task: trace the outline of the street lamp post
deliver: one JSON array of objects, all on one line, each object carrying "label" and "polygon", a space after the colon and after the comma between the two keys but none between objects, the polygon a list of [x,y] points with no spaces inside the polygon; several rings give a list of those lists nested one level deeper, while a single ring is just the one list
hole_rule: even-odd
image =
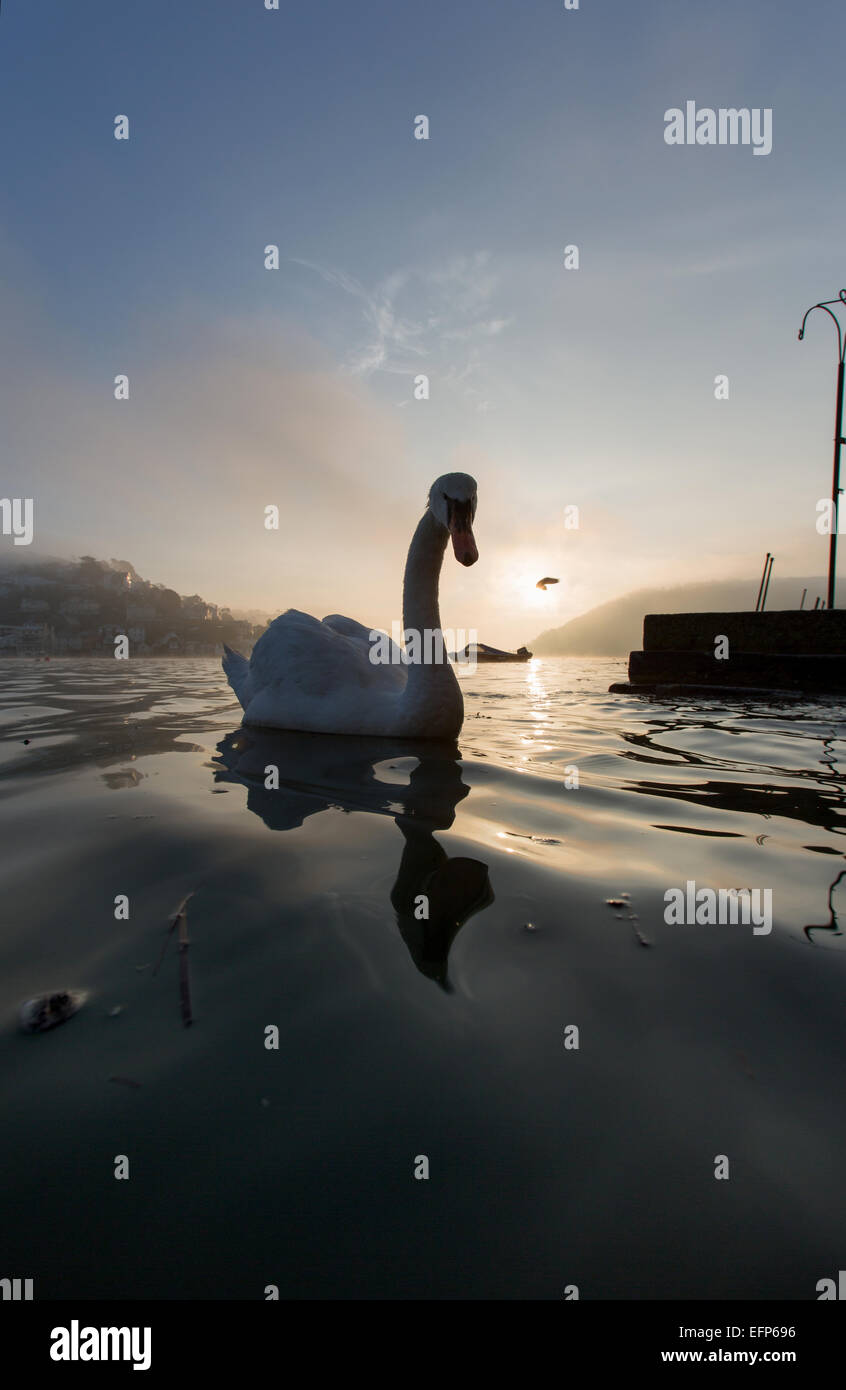
[{"label": "street lamp post", "polygon": [[840,488],[839,483],[841,447],[845,441],[842,434],[842,417],[844,394],[844,356],[846,352],[846,341],[839,321],[830,305],[846,305],[846,289],[841,289],[837,299],[816,303],[805,313],[798,335],[799,342],[803,340],[808,317],[816,309],[823,309],[833,321],[836,327],[838,339],[838,357],[832,493],[833,513],[830,541],[827,608],[835,608],[836,553]]}]

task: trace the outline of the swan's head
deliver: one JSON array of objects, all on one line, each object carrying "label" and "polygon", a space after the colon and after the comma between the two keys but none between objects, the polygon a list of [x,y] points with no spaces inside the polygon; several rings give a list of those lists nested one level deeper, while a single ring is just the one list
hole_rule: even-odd
[{"label": "swan's head", "polygon": [[430,511],[451,536],[455,555],[459,562],[467,566],[474,564],[479,558],[472,529],[477,503],[477,486],[474,478],[462,473],[450,473],[437,479],[430,489],[428,505]]}]

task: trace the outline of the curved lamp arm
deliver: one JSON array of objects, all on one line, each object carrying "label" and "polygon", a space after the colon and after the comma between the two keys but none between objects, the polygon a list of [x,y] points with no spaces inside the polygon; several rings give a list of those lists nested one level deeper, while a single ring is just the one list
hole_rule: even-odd
[{"label": "curved lamp arm", "polygon": [[839,362],[844,362],[844,338],[840,323],[837,317],[828,306],[834,304],[842,304],[846,307],[846,289],[841,289],[837,299],[817,303],[806,311],[798,334],[798,340],[803,341],[808,316],[817,309],[821,309],[829,315],[835,325],[838,338],[838,358]]}]

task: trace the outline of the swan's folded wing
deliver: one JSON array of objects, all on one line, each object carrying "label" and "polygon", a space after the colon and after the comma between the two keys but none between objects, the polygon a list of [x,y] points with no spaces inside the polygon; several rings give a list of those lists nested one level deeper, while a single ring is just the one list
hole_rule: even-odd
[{"label": "swan's folded wing", "polygon": [[[406,670],[403,666],[370,662],[370,641],[363,642],[360,636],[347,635],[335,627],[292,608],[273,621],[256,644],[251,657],[251,685],[256,695],[265,687],[279,684],[288,689],[294,687],[309,697],[330,697],[346,690],[398,690],[406,684]],[[369,631],[350,619],[342,620],[366,635]]]},{"label": "swan's folded wing", "polygon": [[370,629],[353,619],[342,615],[333,614],[323,618],[322,623],[341,635],[362,643],[369,657],[370,650],[374,645],[373,633],[382,639],[381,645],[383,650],[386,642],[390,655],[390,664],[395,667],[401,666],[402,661],[401,650],[386,633],[376,629]]}]

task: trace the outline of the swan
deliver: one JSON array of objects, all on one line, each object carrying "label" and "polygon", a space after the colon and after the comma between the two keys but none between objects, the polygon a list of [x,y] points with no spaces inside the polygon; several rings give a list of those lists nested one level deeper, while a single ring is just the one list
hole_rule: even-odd
[{"label": "swan", "polygon": [[321,620],[291,608],[273,621],[255,644],[249,661],[225,645],[222,667],[244,710],[243,724],[308,732],[448,739],[457,737],[463,722],[463,696],[442,642],[438,599],[439,577],[447,542],[451,536],[456,560],[468,567],[479,559],[472,528],[477,499],[476,480],[460,472],[439,477],[431,486],[426,509],[414,532],[406,560],[403,589],[403,628],[420,634],[422,661],[404,664],[394,643],[383,637],[392,661],[373,663],[371,630],[347,616],[331,615]]}]

